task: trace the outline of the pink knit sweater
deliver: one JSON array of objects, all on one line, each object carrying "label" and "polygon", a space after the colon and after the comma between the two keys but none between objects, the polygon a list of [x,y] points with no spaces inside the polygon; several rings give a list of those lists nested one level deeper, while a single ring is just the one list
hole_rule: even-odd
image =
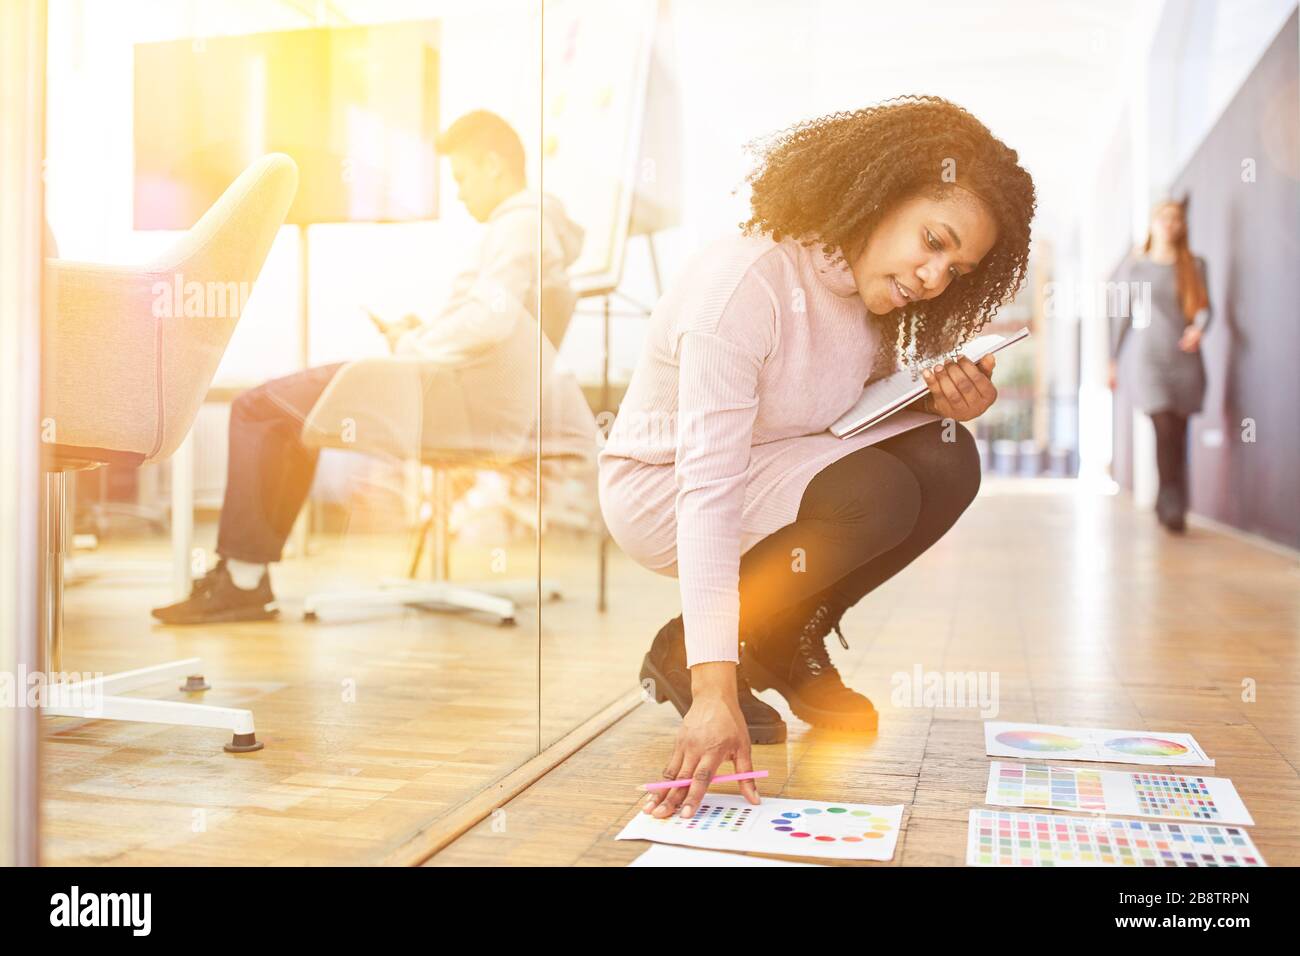
[{"label": "pink knit sweater", "polygon": [[612,536],[625,551],[650,569],[679,576],[689,664],[738,658],[739,563],[745,549],[796,518],[803,491],[816,473],[840,457],[899,432],[934,420],[934,416],[906,411],[852,439],[840,441],[825,429],[857,400],[866,380],[895,370],[895,362],[879,348],[879,333],[858,295],[849,267],[795,241],[739,237],[711,244],[696,255],[653,312],[643,352],[600,458],[600,503]]}]

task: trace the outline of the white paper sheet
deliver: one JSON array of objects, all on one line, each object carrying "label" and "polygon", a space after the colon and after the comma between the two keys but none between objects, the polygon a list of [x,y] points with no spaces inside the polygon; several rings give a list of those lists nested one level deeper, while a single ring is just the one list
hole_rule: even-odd
[{"label": "white paper sheet", "polygon": [[641,839],[696,847],[839,859],[891,860],[901,826],[903,807],[766,798],[756,807],[737,795],[707,795],[693,817],[659,819],[639,811],[617,836],[618,840]]},{"label": "white paper sheet", "polygon": [[1042,813],[1025,813],[973,808],[968,817],[967,866],[1195,867],[1216,866],[1267,866],[1245,828]]},{"label": "white paper sheet", "polygon": [[730,853],[656,844],[628,865],[632,867],[818,867],[822,864],[780,860],[737,853]]},{"label": "white paper sheet", "polygon": [[1081,760],[1164,766],[1214,766],[1213,762],[1190,734],[1164,731],[1118,730],[1004,722],[985,722],[986,753],[991,756],[1027,759]]},{"label": "white paper sheet", "polygon": [[1253,819],[1229,779],[1156,772],[1108,771],[994,761],[990,768],[985,800],[988,804],[1000,806],[1034,807],[1180,820],[1191,823],[1254,825]]}]

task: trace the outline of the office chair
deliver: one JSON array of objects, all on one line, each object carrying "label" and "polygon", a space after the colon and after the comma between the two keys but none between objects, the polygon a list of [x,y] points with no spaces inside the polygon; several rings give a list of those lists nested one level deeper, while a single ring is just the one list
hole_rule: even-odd
[{"label": "office chair", "polygon": [[[65,500],[67,473],[112,464],[138,465],[164,460],[176,450],[192,426],[251,289],[296,193],[299,171],[288,155],[270,154],[251,164],[197,223],[167,253],[145,266],[113,266],[56,259],[46,260],[46,304],[42,333],[42,454],[45,473],[42,583],[44,670],[54,675],[63,672],[63,574],[68,535]],[[184,676],[184,692],[208,690],[200,658],[191,658],[80,681],[51,680],[42,709],[46,715],[223,728],[233,733],[227,752],[260,750],[250,710],[123,696],[123,692]],[[186,315],[189,290],[203,290],[202,316]]]},{"label": "office chair", "polygon": [[[517,602],[538,589],[536,579],[451,584],[449,578],[449,486],[452,473],[459,469],[534,469],[539,451],[543,469],[578,468],[595,472],[597,423],[573,374],[555,367],[555,349],[549,336],[540,339],[542,408],[538,416],[538,323],[528,312],[518,307],[513,335],[487,354],[463,366],[449,366],[408,358],[363,359],[343,367],[303,422],[303,442],[311,446],[341,448],[415,461],[431,471],[433,493],[428,515],[418,531],[407,578],[385,581],[380,587],[311,594],[304,603],[304,616],[315,620],[322,612],[347,608],[417,607],[478,611],[495,617],[502,625],[514,624]],[[416,579],[426,540],[432,540],[433,580]],[[548,332],[562,337],[572,310],[571,296],[566,316],[553,322]],[[542,581],[543,597],[557,598],[560,589],[550,581]]]}]

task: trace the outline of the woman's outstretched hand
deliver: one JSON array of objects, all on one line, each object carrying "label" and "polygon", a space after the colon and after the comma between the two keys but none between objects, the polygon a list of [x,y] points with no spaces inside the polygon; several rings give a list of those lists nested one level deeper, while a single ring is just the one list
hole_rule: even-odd
[{"label": "woman's outstretched hand", "polygon": [[1202,336],[1202,329],[1195,326],[1187,326],[1181,336],[1179,343],[1179,348],[1186,353],[1193,353],[1199,350],[1199,347]]},{"label": "woman's outstretched hand", "polygon": [[[737,774],[752,771],[749,731],[739,705],[734,664],[726,661],[697,665],[692,670],[692,704],[684,718],[676,739],[673,754],[663,773],[664,780],[692,779],[692,786],[651,793],[643,805],[643,811],[663,819],[679,811],[685,817],[692,816],[705,796],[710,782],[724,763],[733,763]],[[740,791],[752,805],[760,802],[755,780],[740,781]]]},{"label": "woman's outstretched hand", "polygon": [[963,356],[954,361],[923,371],[923,377],[930,390],[926,408],[944,418],[966,421],[976,418],[988,409],[997,398],[997,390],[990,379],[997,360],[990,354],[981,359],[978,364]]}]

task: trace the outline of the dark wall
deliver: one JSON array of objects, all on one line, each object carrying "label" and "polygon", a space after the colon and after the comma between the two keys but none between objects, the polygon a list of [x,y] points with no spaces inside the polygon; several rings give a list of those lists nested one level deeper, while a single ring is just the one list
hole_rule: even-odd
[{"label": "dark wall", "polygon": [[[1176,196],[1190,191],[1189,223],[1192,251],[1206,258],[1214,318],[1202,346],[1209,384],[1202,413],[1191,420],[1191,511],[1300,549],[1300,143],[1300,86],[1297,47],[1300,21],[1294,12],[1172,187]],[[1131,487],[1130,405],[1122,388],[1116,402],[1116,474]],[[1244,160],[1255,161],[1255,182],[1242,182]],[[1255,442],[1243,441],[1243,419],[1255,422]]]}]

